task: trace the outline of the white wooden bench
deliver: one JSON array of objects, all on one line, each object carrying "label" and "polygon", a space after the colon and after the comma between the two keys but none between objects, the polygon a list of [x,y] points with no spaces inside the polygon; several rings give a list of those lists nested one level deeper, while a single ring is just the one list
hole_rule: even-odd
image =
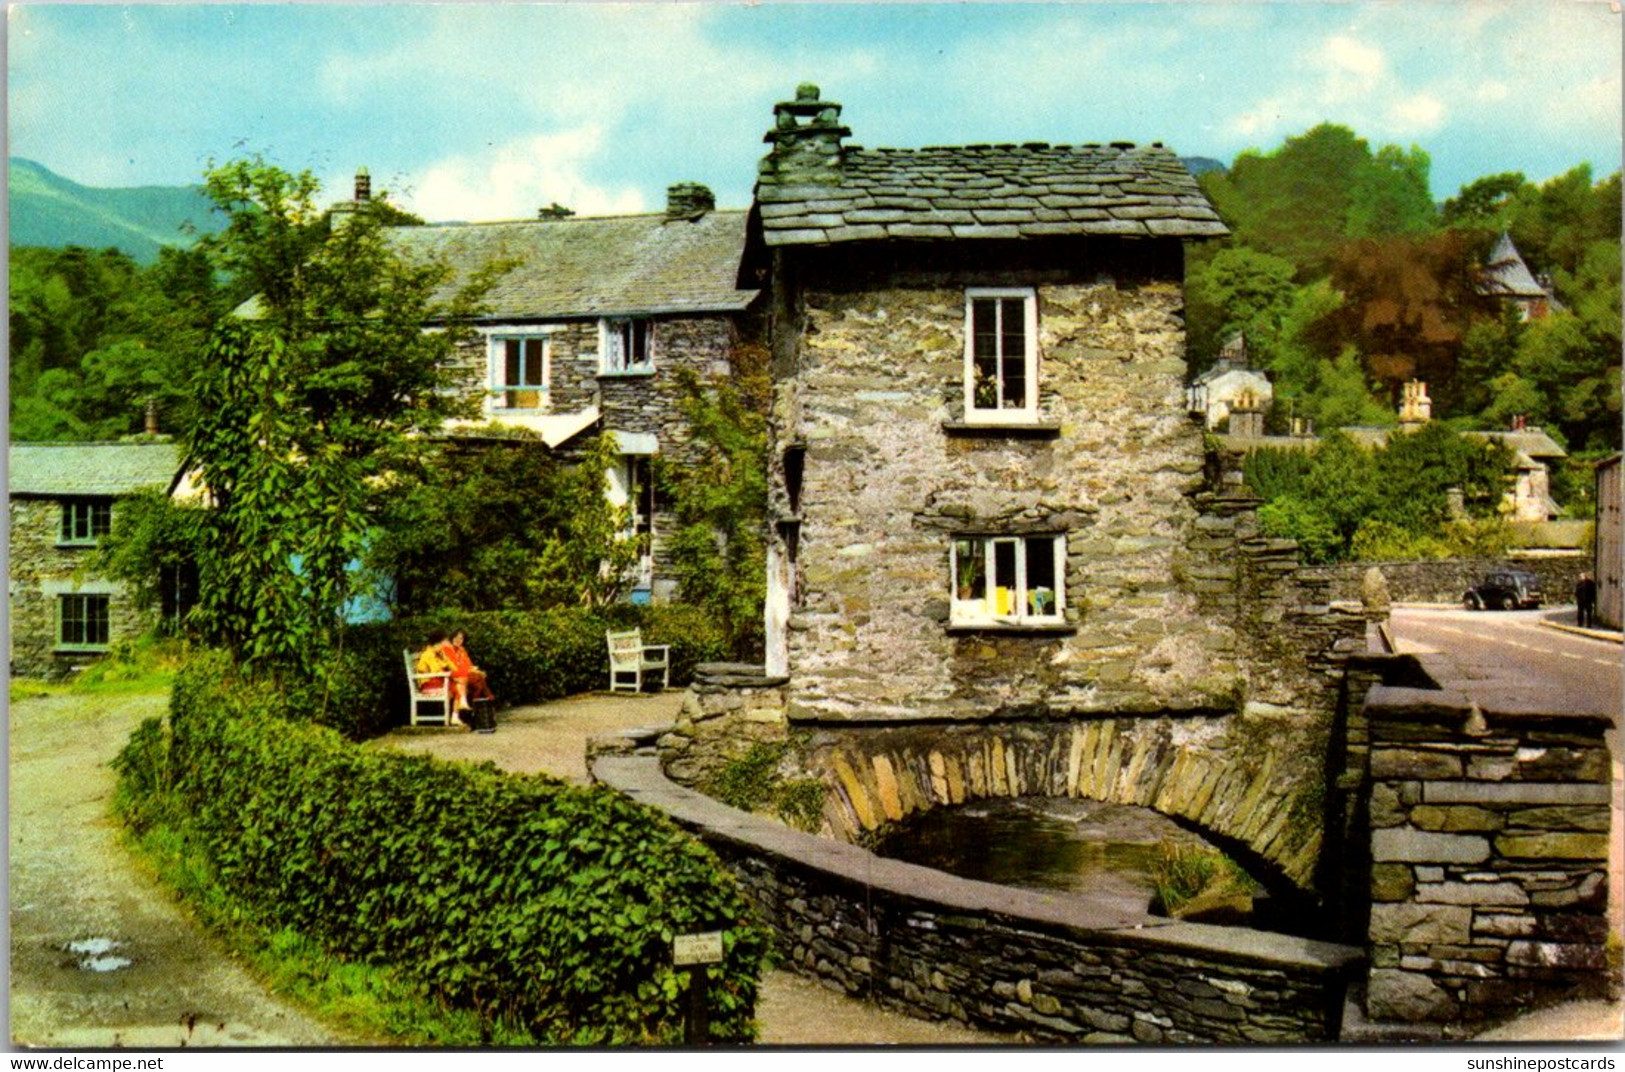
[{"label": "white wooden bench", "polygon": [[644,675],[657,670],[662,674],[662,689],[669,687],[669,645],[646,645],[642,642],[640,629],[624,632],[606,632],[606,639],[610,663],[610,691],[627,690],[641,693]]},{"label": "white wooden bench", "polygon": [[[451,684],[450,674],[446,672],[420,674],[416,672],[414,654],[408,650],[403,653],[411,700],[409,724],[413,726],[426,725],[452,726],[452,701],[454,690]],[[425,704],[431,704],[438,708],[438,713],[419,714]],[[430,689],[431,683],[440,682],[438,690]]]}]

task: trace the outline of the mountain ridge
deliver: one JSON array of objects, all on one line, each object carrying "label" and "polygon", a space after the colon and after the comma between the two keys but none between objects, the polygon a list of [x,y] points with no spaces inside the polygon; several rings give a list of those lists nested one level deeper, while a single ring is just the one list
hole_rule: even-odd
[{"label": "mountain ridge", "polygon": [[73,245],[91,248],[116,247],[140,263],[154,263],[162,246],[189,247],[200,234],[220,229],[211,203],[197,186],[151,186],[100,188],[83,185],[54,172],[44,165],[19,156],[8,158],[9,241],[12,245],[60,248]]}]

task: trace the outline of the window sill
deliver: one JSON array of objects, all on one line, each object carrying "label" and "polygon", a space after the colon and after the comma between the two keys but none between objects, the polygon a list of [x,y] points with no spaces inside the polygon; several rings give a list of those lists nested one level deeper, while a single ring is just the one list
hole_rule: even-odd
[{"label": "window sill", "polygon": [[1061,429],[1060,422],[1031,421],[987,422],[970,422],[959,420],[942,422],[943,431],[951,437],[1019,438],[1048,439],[1059,437]]},{"label": "window sill", "polygon": [[88,550],[98,548],[100,540],[91,540],[89,541],[59,541],[55,544],[55,548],[67,550]]},{"label": "window sill", "polygon": [[639,369],[615,370],[600,370],[597,374],[599,378],[622,379],[646,378],[654,376],[657,371],[653,368],[643,368]]},{"label": "window sill", "polygon": [[52,648],[54,653],[63,654],[103,654],[109,651],[111,645],[68,645],[58,644]]},{"label": "window sill", "polygon": [[946,630],[949,636],[994,633],[1001,634],[1055,636],[1076,635],[1080,627],[1075,623],[1068,622],[1024,623],[1006,623],[1000,622],[972,623],[961,622],[948,624]]}]

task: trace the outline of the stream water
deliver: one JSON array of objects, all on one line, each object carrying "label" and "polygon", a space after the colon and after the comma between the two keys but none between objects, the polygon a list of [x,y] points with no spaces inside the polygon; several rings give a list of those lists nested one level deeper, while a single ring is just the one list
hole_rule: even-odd
[{"label": "stream water", "polygon": [[1208,842],[1162,815],[1147,808],[1074,799],[1037,797],[987,800],[934,809],[892,830],[874,848],[878,854],[977,880],[1033,890],[1084,893],[1145,911],[1154,894],[1153,865],[1163,841],[1206,847]]}]

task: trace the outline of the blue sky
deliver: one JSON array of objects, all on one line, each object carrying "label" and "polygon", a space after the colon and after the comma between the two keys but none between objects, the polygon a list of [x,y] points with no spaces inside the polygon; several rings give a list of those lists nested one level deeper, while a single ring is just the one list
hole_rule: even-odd
[{"label": "blue sky", "polygon": [[1480,175],[1516,169],[1539,181],[1588,160],[1600,176],[1619,167],[1621,152],[1621,17],[1599,0],[1438,0],[1432,3],[1192,2],[949,5],[921,4],[215,5],[12,5],[8,20],[9,150],[90,186],[195,183],[207,164],[255,151],[288,168],[311,168],[338,197],[361,164],[402,203],[432,219],[525,218],[554,200],[586,214],[658,208],[671,181],[707,182],[726,206],[746,205],[773,104],[810,79],[843,104],[854,143],[873,146],[1008,142],[1163,141],[1181,153],[1229,160],[1248,147],[1268,150],[1325,119],[1346,124],[1373,144],[1419,145],[1432,155],[1434,194],[1441,199]]}]

